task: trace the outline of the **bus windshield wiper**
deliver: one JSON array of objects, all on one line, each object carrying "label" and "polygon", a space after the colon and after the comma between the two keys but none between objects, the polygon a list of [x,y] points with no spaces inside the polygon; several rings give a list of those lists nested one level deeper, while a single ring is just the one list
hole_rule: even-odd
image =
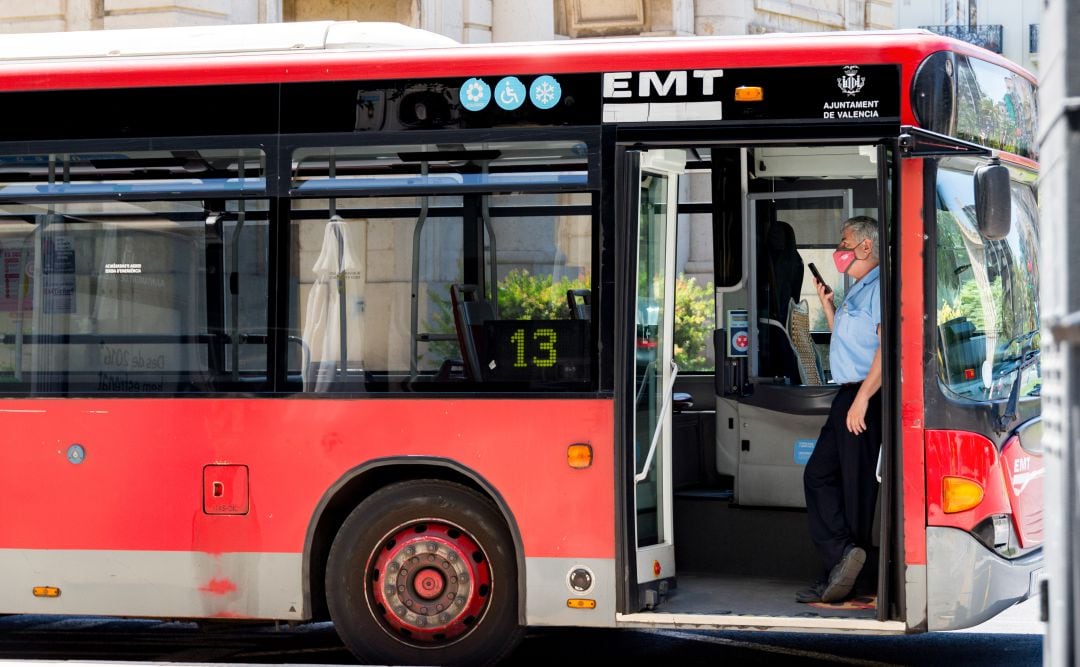
[{"label": "bus windshield wiper", "polygon": [[995,432],[1000,433],[1006,431],[1009,425],[1017,417],[1018,402],[1024,371],[1039,360],[1040,348],[1035,346],[1034,342],[1038,339],[1038,330],[1015,337],[1006,348],[1011,347],[1013,343],[1020,343],[1021,349],[1016,367],[1016,373],[1005,408],[995,421]]}]

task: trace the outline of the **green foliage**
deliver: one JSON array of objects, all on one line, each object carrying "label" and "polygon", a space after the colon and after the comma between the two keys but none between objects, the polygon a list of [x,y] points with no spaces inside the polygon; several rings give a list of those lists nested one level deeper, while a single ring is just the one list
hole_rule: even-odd
[{"label": "green foliage", "polygon": [[[570,289],[590,289],[587,277],[572,279],[564,276],[556,282],[551,275],[535,276],[523,269],[516,269],[509,272],[498,284],[498,317],[505,320],[545,320],[570,319],[566,295]],[[425,330],[434,333],[455,333],[456,329],[449,294],[449,286],[441,285],[428,288],[429,314]],[[427,353],[428,365],[438,365],[443,359],[461,357],[457,342],[439,341],[429,344]]]},{"label": "green foliage", "polygon": [[588,281],[584,276],[573,279],[564,276],[556,282],[551,275],[534,276],[524,269],[516,269],[509,272],[498,285],[498,299],[499,315],[500,319],[521,320],[546,320],[569,319],[570,314],[566,296],[568,291],[574,289],[589,289]]},{"label": "green foliage", "polygon": [[714,368],[708,356],[709,346],[715,325],[714,290],[711,282],[703,286],[698,286],[695,279],[681,276],[676,280],[675,291],[674,353],[676,363],[681,371],[710,371]]}]

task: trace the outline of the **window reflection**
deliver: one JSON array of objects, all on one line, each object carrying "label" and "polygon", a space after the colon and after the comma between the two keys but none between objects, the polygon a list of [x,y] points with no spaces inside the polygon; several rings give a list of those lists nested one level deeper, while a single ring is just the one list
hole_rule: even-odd
[{"label": "window reflection", "polygon": [[[1007,397],[1023,360],[1038,348],[1039,313],[1038,308],[1039,277],[1037,260],[1038,232],[1035,222],[1036,204],[1034,193],[1029,187],[1016,183],[1012,185],[1013,205],[1012,229],[1005,239],[990,242],[979,235],[975,220],[972,174],[943,169],[938,173],[937,238],[937,302],[936,306],[940,377],[946,387],[959,396],[979,400]],[[1040,385],[1037,366],[1033,372],[1026,372],[1022,382],[1020,396],[1038,395]]]}]

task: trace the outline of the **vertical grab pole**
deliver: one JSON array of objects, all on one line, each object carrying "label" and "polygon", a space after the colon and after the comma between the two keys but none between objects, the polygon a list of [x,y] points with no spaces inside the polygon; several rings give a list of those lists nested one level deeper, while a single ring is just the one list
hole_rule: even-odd
[{"label": "vertical grab pole", "polygon": [[[489,210],[489,194],[481,194],[481,212],[485,229],[487,233],[490,258],[490,299],[494,316],[497,320],[499,315],[498,302],[497,248],[496,239]],[[489,163],[485,161],[483,165],[483,170],[485,177],[488,172]]]},{"label": "vertical grab pole", "polygon": [[237,224],[231,239],[230,256],[229,296],[230,304],[230,346],[232,350],[232,379],[235,383],[239,380],[240,350],[239,313],[239,250],[240,236],[245,223],[246,215],[245,201],[243,197],[243,191],[245,176],[244,154],[242,149],[238,157],[238,172],[241,194],[238,200],[238,211]]},{"label": "vertical grab pole", "polygon": [[[414,230],[412,246],[411,304],[410,323],[410,379],[415,380],[418,373],[418,302],[420,247],[421,233],[427,219],[429,204],[429,197],[425,194],[421,199],[421,210]],[[426,160],[421,162],[421,172],[423,177],[427,177],[428,169],[428,164]]]},{"label": "vertical grab pole", "polygon": [[[328,224],[334,225],[334,236],[337,247],[338,261],[336,280],[337,284],[339,324],[339,364],[336,371],[336,376],[343,380],[347,378],[348,351],[348,338],[346,298],[347,294],[345,282],[346,278],[344,266],[344,238],[338,225],[344,222],[337,218],[336,203],[336,197],[331,197],[328,204],[329,214]],[[328,173],[330,181],[336,179],[336,152],[332,146],[329,150],[328,167]]]}]

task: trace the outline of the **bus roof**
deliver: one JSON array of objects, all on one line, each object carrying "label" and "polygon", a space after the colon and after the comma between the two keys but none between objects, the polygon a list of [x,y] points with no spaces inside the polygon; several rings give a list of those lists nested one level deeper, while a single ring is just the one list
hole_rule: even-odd
[{"label": "bus roof", "polygon": [[95,30],[37,34],[8,34],[0,36],[0,62],[25,61],[75,60],[89,58],[104,58],[160,56],[196,56],[311,51],[441,47],[456,45],[455,41],[442,35],[389,22],[319,21],[306,22],[110,30]]},{"label": "bus roof", "polygon": [[[895,63],[909,66],[905,80],[926,54],[951,49],[999,64],[1035,81],[1034,76],[1002,57],[969,44],[921,30],[819,33],[773,33],[749,36],[591,39],[527,43],[459,44],[448,38],[393,23],[324,22],[80,32],[0,36],[0,91],[266,83],[335,80],[365,80],[647,70]],[[452,58],[439,52],[452,48]]]}]

